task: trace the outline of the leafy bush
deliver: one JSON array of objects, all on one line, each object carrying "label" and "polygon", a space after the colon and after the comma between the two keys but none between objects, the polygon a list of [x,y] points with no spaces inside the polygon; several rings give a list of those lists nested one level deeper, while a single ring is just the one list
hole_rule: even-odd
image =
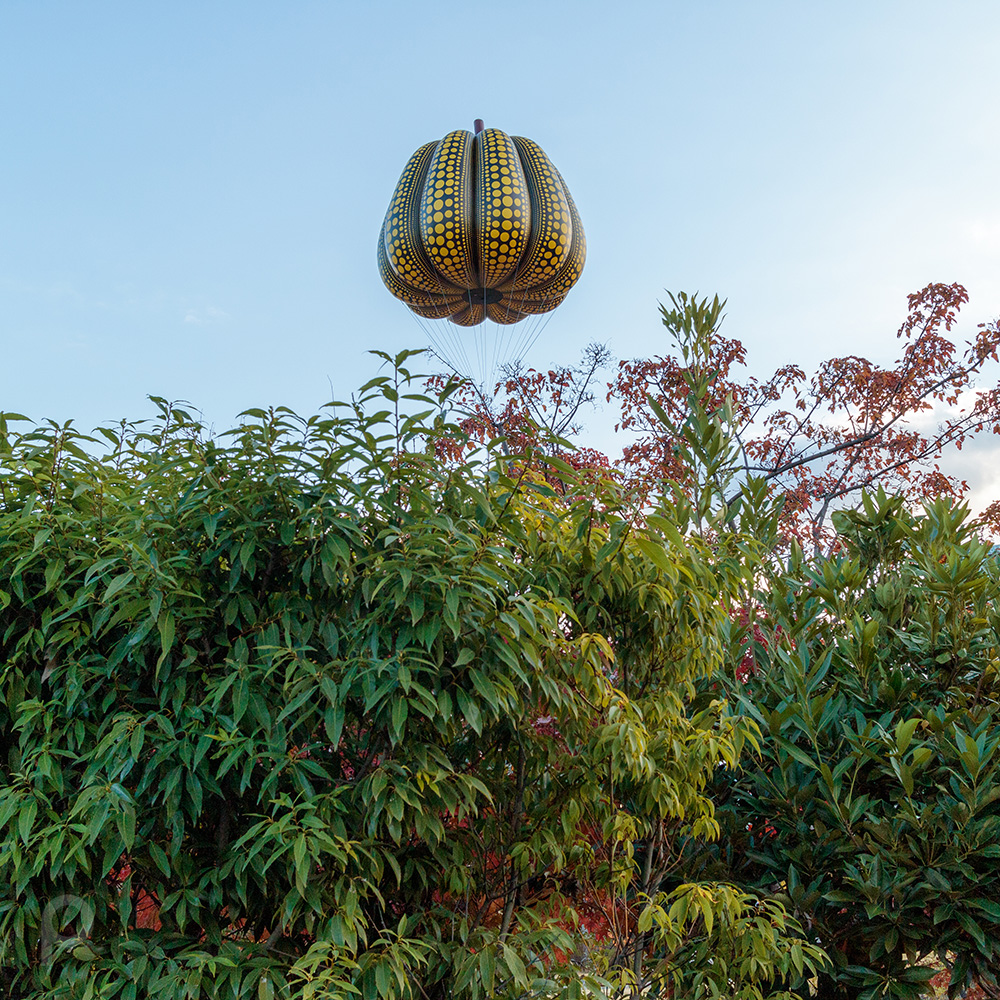
[{"label": "leafy bush", "polygon": [[17,432],[14,414],[0,419],[0,978],[12,998],[434,997],[618,995],[635,988],[760,998],[772,979],[801,980],[821,958],[779,903],[714,882],[686,885],[684,873],[651,865],[677,837],[709,839],[718,829],[707,787],[722,762],[731,769],[755,727],[710,699],[692,708],[693,684],[721,663],[728,618],[720,599],[736,593],[745,570],[674,527],[684,516],[665,507],[642,533],[632,527],[615,486],[549,460],[543,473],[495,445],[456,465],[438,456],[461,430],[447,421],[447,398],[414,394],[403,356],[353,402],[304,420],[285,410],[248,411],[240,428],[213,440],[187,412],[162,402],[156,423],[99,431],[106,450],[68,425]]},{"label": "leafy bush", "polygon": [[763,732],[762,757],[741,774],[728,773],[715,787],[724,847],[700,858],[707,872],[749,886],[771,887],[835,961],[835,975],[819,979],[820,995],[914,998],[924,989],[933,971],[920,961],[930,955],[951,967],[951,998],[975,981],[996,991],[1000,952],[1000,673],[1000,575],[995,554],[971,527],[967,510],[942,498],[911,514],[901,499],[866,495],[861,509],[835,514],[840,544],[834,555],[806,561],[798,552],[757,593],[757,640],[751,643],[755,669],[744,685],[737,678],[742,664],[733,656],[725,685]]}]

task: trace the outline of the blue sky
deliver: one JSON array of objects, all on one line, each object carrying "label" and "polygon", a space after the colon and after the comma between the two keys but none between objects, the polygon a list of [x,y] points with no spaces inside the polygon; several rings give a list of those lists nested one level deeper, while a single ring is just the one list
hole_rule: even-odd
[{"label": "blue sky", "polygon": [[[744,339],[757,374],[789,361],[807,365],[834,354],[861,353],[884,362],[893,358],[907,293],[931,281],[962,281],[971,291],[965,330],[1000,313],[1000,3],[985,2],[670,2],[292,2],[60,3],[5,0],[0,4],[0,345],[0,408],[84,424],[148,416],[147,393],[191,401],[220,428],[245,407],[282,403],[306,413],[373,376],[378,365],[365,350],[424,346],[424,333],[377,279],[373,247],[392,187],[412,150],[476,119],[538,141],[565,175],[589,236],[587,271],[528,356],[538,366],[574,359],[590,340],[606,341],[620,358],[666,351],[655,305],[666,287],[728,296],[727,334]],[[607,444],[599,413],[589,423]]]}]

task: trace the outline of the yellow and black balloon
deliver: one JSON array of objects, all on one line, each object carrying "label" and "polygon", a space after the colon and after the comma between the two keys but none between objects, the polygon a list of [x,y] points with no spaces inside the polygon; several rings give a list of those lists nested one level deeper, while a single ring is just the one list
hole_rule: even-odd
[{"label": "yellow and black balloon", "polygon": [[390,292],[421,317],[446,318],[461,326],[474,326],[488,319],[500,324],[513,324],[529,316],[547,312],[559,305],[582,274],[586,253],[585,235],[574,202],[558,170],[534,141],[492,128],[484,129],[478,120],[475,133],[461,129],[420,147],[409,160],[396,187],[380,233],[378,252],[380,276]]}]

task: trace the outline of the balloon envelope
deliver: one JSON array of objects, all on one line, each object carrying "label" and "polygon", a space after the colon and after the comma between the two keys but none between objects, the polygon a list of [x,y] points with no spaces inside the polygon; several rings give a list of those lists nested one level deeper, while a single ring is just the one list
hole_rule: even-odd
[{"label": "balloon envelope", "polygon": [[378,253],[380,275],[388,290],[421,317],[450,319],[461,326],[473,326],[487,319],[506,325],[554,309],[577,281],[585,263],[586,241],[577,210],[560,173],[534,141],[487,128],[475,134],[462,130],[451,132],[440,141],[421,146],[409,159],[396,187],[380,233]]}]

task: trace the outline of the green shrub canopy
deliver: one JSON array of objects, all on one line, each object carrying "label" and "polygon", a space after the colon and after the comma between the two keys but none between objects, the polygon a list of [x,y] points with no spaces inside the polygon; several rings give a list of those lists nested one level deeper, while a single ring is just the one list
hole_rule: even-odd
[{"label": "green shrub canopy", "polygon": [[554,459],[543,467],[493,447],[461,466],[440,459],[438,445],[462,432],[447,420],[447,400],[417,394],[401,355],[391,374],[364,387],[357,401],[302,420],[286,410],[248,411],[240,428],[213,440],[185,411],[162,402],[154,424],[100,430],[107,453],[66,425],[19,432],[13,415],[0,419],[0,975],[6,997],[389,997],[574,996],[636,987],[760,997],[771,980],[799,981],[821,957],[776,903],[715,882],[691,885],[676,863],[682,843],[714,837],[718,828],[707,788],[721,764],[731,769],[756,727],[709,697],[693,704],[694,684],[722,665],[730,601],[746,576],[739,557],[724,558],[684,527],[686,513],[664,507],[639,532],[611,481],[578,477]]},{"label": "green shrub canopy", "polygon": [[821,996],[915,998],[934,973],[928,958],[951,967],[950,997],[977,981],[996,990],[1000,959],[1000,672],[1000,575],[994,550],[974,532],[966,509],[941,499],[914,513],[899,499],[880,494],[865,497],[859,509],[834,515],[840,541],[835,554],[806,561],[797,552],[787,565],[774,567],[758,596],[755,620],[742,627],[754,661],[749,677],[733,663],[718,679],[736,704],[761,726],[763,754],[738,774],[729,771],[712,789],[723,831],[719,846],[693,845],[692,869],[746,886],[771,887],[834,960],[835,976],[821,982]]}]

